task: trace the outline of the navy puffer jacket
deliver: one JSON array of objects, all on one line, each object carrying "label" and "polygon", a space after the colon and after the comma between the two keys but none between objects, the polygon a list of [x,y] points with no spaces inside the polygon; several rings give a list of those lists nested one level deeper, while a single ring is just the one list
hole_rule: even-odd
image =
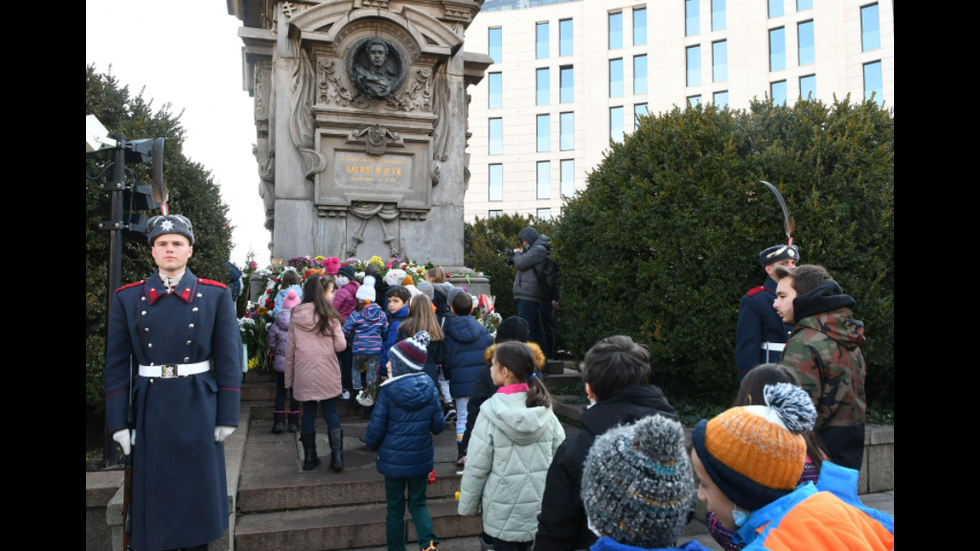
[{"label": "navy puffer jacket", "polygon": [[365,437],[368,450],[379,451],[377,470],[383,475],[395,478],[414,478],[426,475],[434,469],[434,450],[431,434],[440,434],[445,428],[445,420],[439,401],[438,392],[431,378],[424,373],[420,372],[389,379],[382,384]]},{"label": "navy puffer jacket", "polygon": [[486,348],[493,344],[493,339],[486,329],[473,316],[466,316],[458,317],[452,314],[447,314],[443,329],[445,334],[444,363],[444,370],[446,378],[450,381],[450,392],[453,398],[468,397],[471,393],[480,371],[484,366],[484,352]]}]

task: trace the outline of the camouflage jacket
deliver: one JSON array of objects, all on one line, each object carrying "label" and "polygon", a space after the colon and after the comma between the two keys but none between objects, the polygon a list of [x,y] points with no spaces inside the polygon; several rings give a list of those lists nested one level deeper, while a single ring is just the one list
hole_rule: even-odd
[{"label": "camouflage jacket", "polygon": [[778,363],[796,370],[804,389],[809,392],[818,412],[817,429],[831,426],[842,427],[856,426],[864,423],[866,408],[865,388],[866,366],[859,347],[864,341],[864,323],[851,318],[852,312],[850,308],[842,308],[837,310],[803,318],[797,324]]}]

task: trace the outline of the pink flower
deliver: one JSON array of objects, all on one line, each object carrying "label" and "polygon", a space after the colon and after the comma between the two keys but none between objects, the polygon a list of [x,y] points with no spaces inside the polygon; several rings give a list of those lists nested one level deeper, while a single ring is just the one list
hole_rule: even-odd
[{"label": "pink flower", "polygon": [[389,269],[393,266],[391,262],[389,262],[384,266]]},{"label": "pink flower", "polygon": [[251,261],[249,265],[251,267],[249,268],[256,269],[257,267],[257,262],[255,261]]}]

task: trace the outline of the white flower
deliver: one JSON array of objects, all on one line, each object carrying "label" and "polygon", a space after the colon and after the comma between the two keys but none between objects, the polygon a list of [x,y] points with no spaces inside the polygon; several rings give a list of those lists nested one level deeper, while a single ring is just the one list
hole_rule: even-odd
[{"label": "white flower", "polygon": [[355,278],[362,283],[365,275],[365,272],[356,272],[355,274]]}]

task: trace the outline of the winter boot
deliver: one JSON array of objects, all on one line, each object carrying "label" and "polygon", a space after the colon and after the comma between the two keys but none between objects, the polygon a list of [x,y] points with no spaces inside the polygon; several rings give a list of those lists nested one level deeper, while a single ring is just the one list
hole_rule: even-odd
[{"label": "winter boot", "polygon": [[443,402],[443,407],[446,424],[450,424],[455,423],[457,416],[457,412],[454,406],[454,403],[450,401],[451,402]]},{"label": "winter boot", "polygon": [[458,451],[458,457],[456,465],[457,474],[463,474],[465,466],[466,458],[466,452],[461,441],[457,441]]},{"label": "winter boot", "polygon": [[273,416],[274,424],[272,428],[271,432],[275,434],[279,434],[283,431],[286,412],[284,411],[273,411]]},{"label": "winter boot", "polygon": [[343,433],[342,429],[333,429],[329,431],[329,437],[331,452],[330,468],[336,472],[341,472],[343,468]]},{"label": "winter boot", "polygon": [[300,437],[304,450],[304,457],[303,470],[308,471],[313,469],[320,464],[320,460],[317,455],[316,446],[316,432],[302,432]]},{"label": "winter boot", "polygon": [[299,432],[299,411],[288,411],[288,432],[293,433]]}]

